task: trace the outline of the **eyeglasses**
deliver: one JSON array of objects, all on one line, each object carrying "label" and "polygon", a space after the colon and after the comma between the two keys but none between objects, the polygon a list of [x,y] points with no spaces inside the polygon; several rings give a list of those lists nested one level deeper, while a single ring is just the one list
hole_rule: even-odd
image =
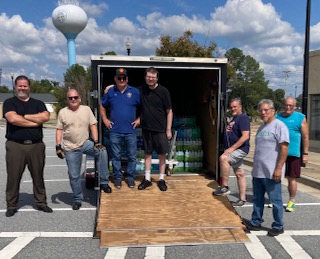
[{"label": "eyeglasses", "polygon": [[78,100],[79,96],[69,96],[68,99],[70,100],[74,100],[72,99],[77,100]]},{"label": "eyeglasses", "polygon": [[259,111],[260,113],[264,112],[268,112],[270,110],[274,108],[269,108],[267,109],[260,109]]},{"label": "eyeglasses", "polygon": [[293,107],[295,105],[289,104],[284,104],[285,107]]},{"label": "eyeglasses", "polygon": [[128,78],[126,77],[117,77],[117,80],[122,81],[123,80],[124,81]]},{"label": "eyeglasses", "polygon": [[150,80],[154,80],[158,78],[157,77],[147,76],[145,77]]}]

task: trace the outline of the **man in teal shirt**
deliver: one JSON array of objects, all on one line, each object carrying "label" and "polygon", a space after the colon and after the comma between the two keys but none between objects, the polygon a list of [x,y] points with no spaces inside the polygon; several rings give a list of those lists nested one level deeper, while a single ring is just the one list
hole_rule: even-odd
[{"label": "man in teal shirt", "polygon": [[[290,141],[287,160],[286,161],[286,170],[285,175],[288,180],[289,201],[286,207],[286,211],[291,212],[295,211],[295,198],[297,190],[297,183],[296,178],[299,178],[301,173],[301,151],[302,149],[302,160],[304,164],[308,162],[309,136],[308,131],[308,125],[304,114],[295,111],[296,107],[296,101],[293,97],[289,97],[285,99],[284,105],[283,112],[276,115],[276,118],[284,122],[289,130]],[[301,137],[302,139],[303,148],[301,149]]]}]

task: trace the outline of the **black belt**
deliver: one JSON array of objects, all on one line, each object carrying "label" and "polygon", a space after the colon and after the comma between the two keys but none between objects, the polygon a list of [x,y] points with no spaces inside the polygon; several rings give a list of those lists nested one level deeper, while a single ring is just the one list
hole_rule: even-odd
[{"label": "black belt", "polygon": [[11,141],[21,144],[27,145],[34,144],[42,142],[42,140],[17,140],[9,139],[7,140]]}]

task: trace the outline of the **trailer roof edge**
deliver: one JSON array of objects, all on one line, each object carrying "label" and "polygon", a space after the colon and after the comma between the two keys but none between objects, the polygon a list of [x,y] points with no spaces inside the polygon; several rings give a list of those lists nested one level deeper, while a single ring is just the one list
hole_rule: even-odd
[{"label": "trailer roof edge", "polygon": [[92,55],[91,57],[91,61],[122,61],[129,61],[127,60],[136,61],[143,61],[147,62],[148,61],[169,62],[183,62],[190,63],[188,62],[201,63],[209,63],[226,64],[228,60],[226,59],[228,58],[213,58],[191,57],[172,57],[150,56],[125,56],[103,55]]}]

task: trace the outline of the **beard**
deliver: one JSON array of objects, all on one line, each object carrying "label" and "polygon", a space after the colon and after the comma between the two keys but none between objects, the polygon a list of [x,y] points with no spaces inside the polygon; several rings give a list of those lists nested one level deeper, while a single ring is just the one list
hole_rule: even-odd
[{"label": "beard", "polygon": [[29,96],[26,92],[22,92],[20,91],[18,92],[17,92],[16,96],[19,98],[23,99],[27,99]]}]

